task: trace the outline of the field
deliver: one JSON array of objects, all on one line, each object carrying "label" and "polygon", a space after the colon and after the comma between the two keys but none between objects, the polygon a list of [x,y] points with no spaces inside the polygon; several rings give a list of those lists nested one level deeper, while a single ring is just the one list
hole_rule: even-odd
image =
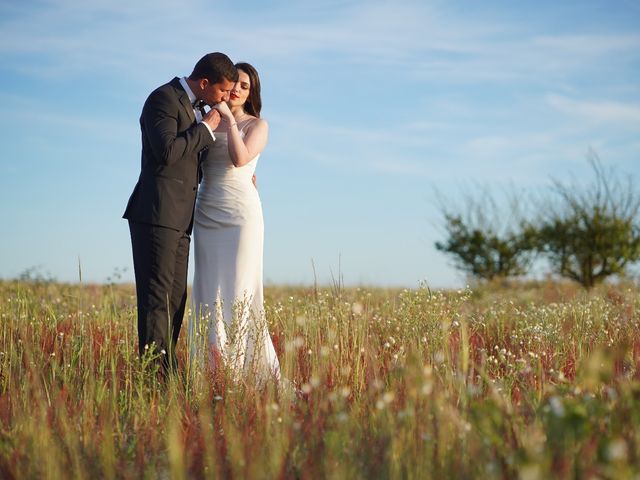
[{"label": "field", "polygon": [[[457,479],[640,478],[640,291],[636,284],[601,286],[588,293],[570,284],[551,283],[492,285],[458,291],[356,289],[352,288],[268,288],[266,305],[269,328],[285,374],[306,394],[303,398],[281,395],[272,388],[258,390],[221,376],[183,375],[162,383],[143,369],[136,356],[135,301],[132,285],[69,285],[56,283],[2,281],[0,291],[0,479],[45,478],[384,478]],[[177,348],[181,363],[185,364],[185,328]]]}]

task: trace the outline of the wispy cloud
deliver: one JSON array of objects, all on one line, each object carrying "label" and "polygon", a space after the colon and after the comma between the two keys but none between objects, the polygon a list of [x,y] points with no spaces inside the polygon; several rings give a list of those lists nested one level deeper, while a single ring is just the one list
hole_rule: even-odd
[{"label": "wispy cloud", "polygon": [[[583,35],[523,35],[518,33],[526,24],[526,18],[477,21],[453,11],[441,2],[369,2],[365,9],[360,2],[334,2],[325,7],[308,8],[277,4],[269,11],[241,11],[224,2],[214,10],[208,2],[196,1],[187,2],[178,8],[165,2],[88,2],[79,4],[68,0],[56,0],[16,9],[0,25],[0,54],[12,57],[11,67],[35,75],[72,75],[79,72],[105,72],[110,75],[156,75],[163,65],[188,65],[204,50],[215,49],[246,58],[255,58],[291,67],[329,61],[333,57],[364,65],[394,67],[415,78],[450,77],[460,82],[544,78],[543,74],[558,76],[574,71],[594,68],[591,62],[595,57],[604,63],[613,54],[626,53],[637,60],[640,43],[640,35],[625,33]],[[25,55],[25,62],[15,59]]]},{"label": "wispy cloud", "polygon": [[596,56],[606,56],[614,53],[625,52],[633,52],[640,48],[640,35],[636,34],[621,33],[619,34],[584,34],[580,35],[572,34],[549,36],[551,35],[533,37],[530,43],[534,47],[558,54],[592,58]]},{"label": "wispy cloud", "polygon": [[[596,148],[605,162],[622,166],[627,171],[639,173],[640,104],[638,82],[640,59],[640,31],[627,17],[638,15],[637,1],[616,2],[615,13],[605,13],[602,1],[561,2],[541,8],[534,2],[448,2],[441,0],[329,0],[320,2],[201,0],[173,1],[37,0],[0,2],[0,71],[3,75],[0,112],[9,150],[21,155],[28,149],[30,165],[9,154],[0,163],[5,182],[2,192],[11,192],[15,177],[26,179],[34,190],[48,191],[54,178],[57,190],[74,193],[78,188],[76,171],[112,173],[114,178],[100,178],[104,202],[119,211],[139,168],[139,110],[150,89],[177,74],[185,74],[205,51],[224,51],[233,59],[254,62],[263,76],[265,116],[273,128],[259,173],[262,183],[282,190],[314,184],[316,192],[304,191],[305,202],[293,202],[285,195],[266,211],[282,229],[283,245],[292,237],[291,207],[304,207],[304,218],[318,211],[307,233],[313,243],[335,227],[335,215],[327,215],[327,185],[358,185],[358,203],[348,188],[330,192],[337,210],[348,204],[363,225],[376,225],[380,218],[410,217],[406,226],[386,229],[403,239],[415,236],[415,218],[423,218],[425,205],[414,202],[432,182],[455,195],[458,185],[474,180],[492,187],[512,183],[524,188],[584,167],[588,146]],[[287,246],[272,262],[278,265],[277,277],[300,271]],[[372,251],[384,251],[393,241],[388,232],[379,232],[369,244]],[[75,202],[68,216],[100,218],[85,202]],[[357,252],[362,240],[344,230],[334,240]],[[95,103],[89,111],[80,107],[80,96]],[[115,245],[123,239],[110,232],[103,238]],[[405,249],[415,273],[415,252]],[[311,249],[302,241],[299,253],[304,257]],[[126,237],[121,258],[130,258]],[[357,269],[365,274],[372,267],[363,262]],[[304,180],[292,188],[291,177]],[[23,254],[29,259],[37,244]],[[117,218],[109,212],[105,225]],[[25,248],[17,243],[6,252]],[[60,251],[57,258],[74,253]]]},{"label": "wispy cloud", "polygon": [[133,140],[137,141],[137,119],[132,118],[124,121],[120,118],[107,118],[99,112],[79,109],[75,112],[59,112],[51,110],[43,110],[36,98],[16,95],[0,94],[0,125],[10,122],[11,126],[22,125],[26,126],[33,125],[37,114],[37,124],[43,128],[38,131],[53,135],[52,132],[71,132],[76,137],[81,135],[93,139],[99,138],[103,141],[115,140],[120,144]]},{"label": "wispy cloud", "polygon": [[631,104],[614,101],[578,100],[564,96],[555,94],[551,94],[546,97],[546,101],[552,108],[561,113],[568,116],[575,117],[592,124],[613,124],[625,128],[636,130],[640,130],[640,104]]}]

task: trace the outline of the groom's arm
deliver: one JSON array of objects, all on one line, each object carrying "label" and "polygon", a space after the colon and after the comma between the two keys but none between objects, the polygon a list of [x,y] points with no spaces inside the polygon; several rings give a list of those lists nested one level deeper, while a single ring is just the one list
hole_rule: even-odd
[{"label": "groom's arm", "polygon": [[200,123],[191,125],[185,131],[179,131],[180,117],[180,111],[183,107],[167,92],[162,90],[157,90],[149,96],[144,105],[141,120],[144,129],[155,157],[160,160],[163,165],[170,165],[179,161],[184,157],[196,154],[204,148],[213,144],[214,140],[210,132],[205,125]]}]

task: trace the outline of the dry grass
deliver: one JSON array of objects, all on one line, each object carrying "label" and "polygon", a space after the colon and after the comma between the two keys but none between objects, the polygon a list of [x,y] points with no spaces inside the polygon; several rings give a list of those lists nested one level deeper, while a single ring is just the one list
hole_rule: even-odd
[{"label": "dry grass", "polygon": [[[268,288],[266,309],[270,330],[285,375],[307,393],[305,400],[281,396],[272,387],[260,390],[222,378],[173,378],[163,385],[142,369],[136,355],[134,295],[132,286],[76,286],[44,282],[0,282],[0,478],[334,478],[632,478],[640,474],[640,326],[640,298],[637,286],[603,286],[588,294],[570,285],[547,283],[506,287],[497,285],[456,292],[410,290]],[[178,348],[181,363],[186,361],[184,334]]]}]

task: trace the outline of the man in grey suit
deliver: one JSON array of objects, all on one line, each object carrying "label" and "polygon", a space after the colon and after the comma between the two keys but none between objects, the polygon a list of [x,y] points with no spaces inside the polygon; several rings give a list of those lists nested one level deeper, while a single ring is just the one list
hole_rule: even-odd
[{"label": "man in grey suit", "polygon": [[220,115],[214,108],[205,114],[202,108],[206,103],[210,106],[229,99],[229,94],[239,75],[230,59],[222,53],[209,53],[198,61],[189,77],[176,78],[153,91],[145,101],[140,119],[142,139],[141,172],[123,216],[129,223],[133,254],[137,300],[139,351],[141,356],[148,352],[160,355],[162,372],[176,369],[175,347],[184,315],[187,295],[187,273],[190,239],[197,188],[199,180],[199,153],[215,142],[214,131],[220,121]]}]

